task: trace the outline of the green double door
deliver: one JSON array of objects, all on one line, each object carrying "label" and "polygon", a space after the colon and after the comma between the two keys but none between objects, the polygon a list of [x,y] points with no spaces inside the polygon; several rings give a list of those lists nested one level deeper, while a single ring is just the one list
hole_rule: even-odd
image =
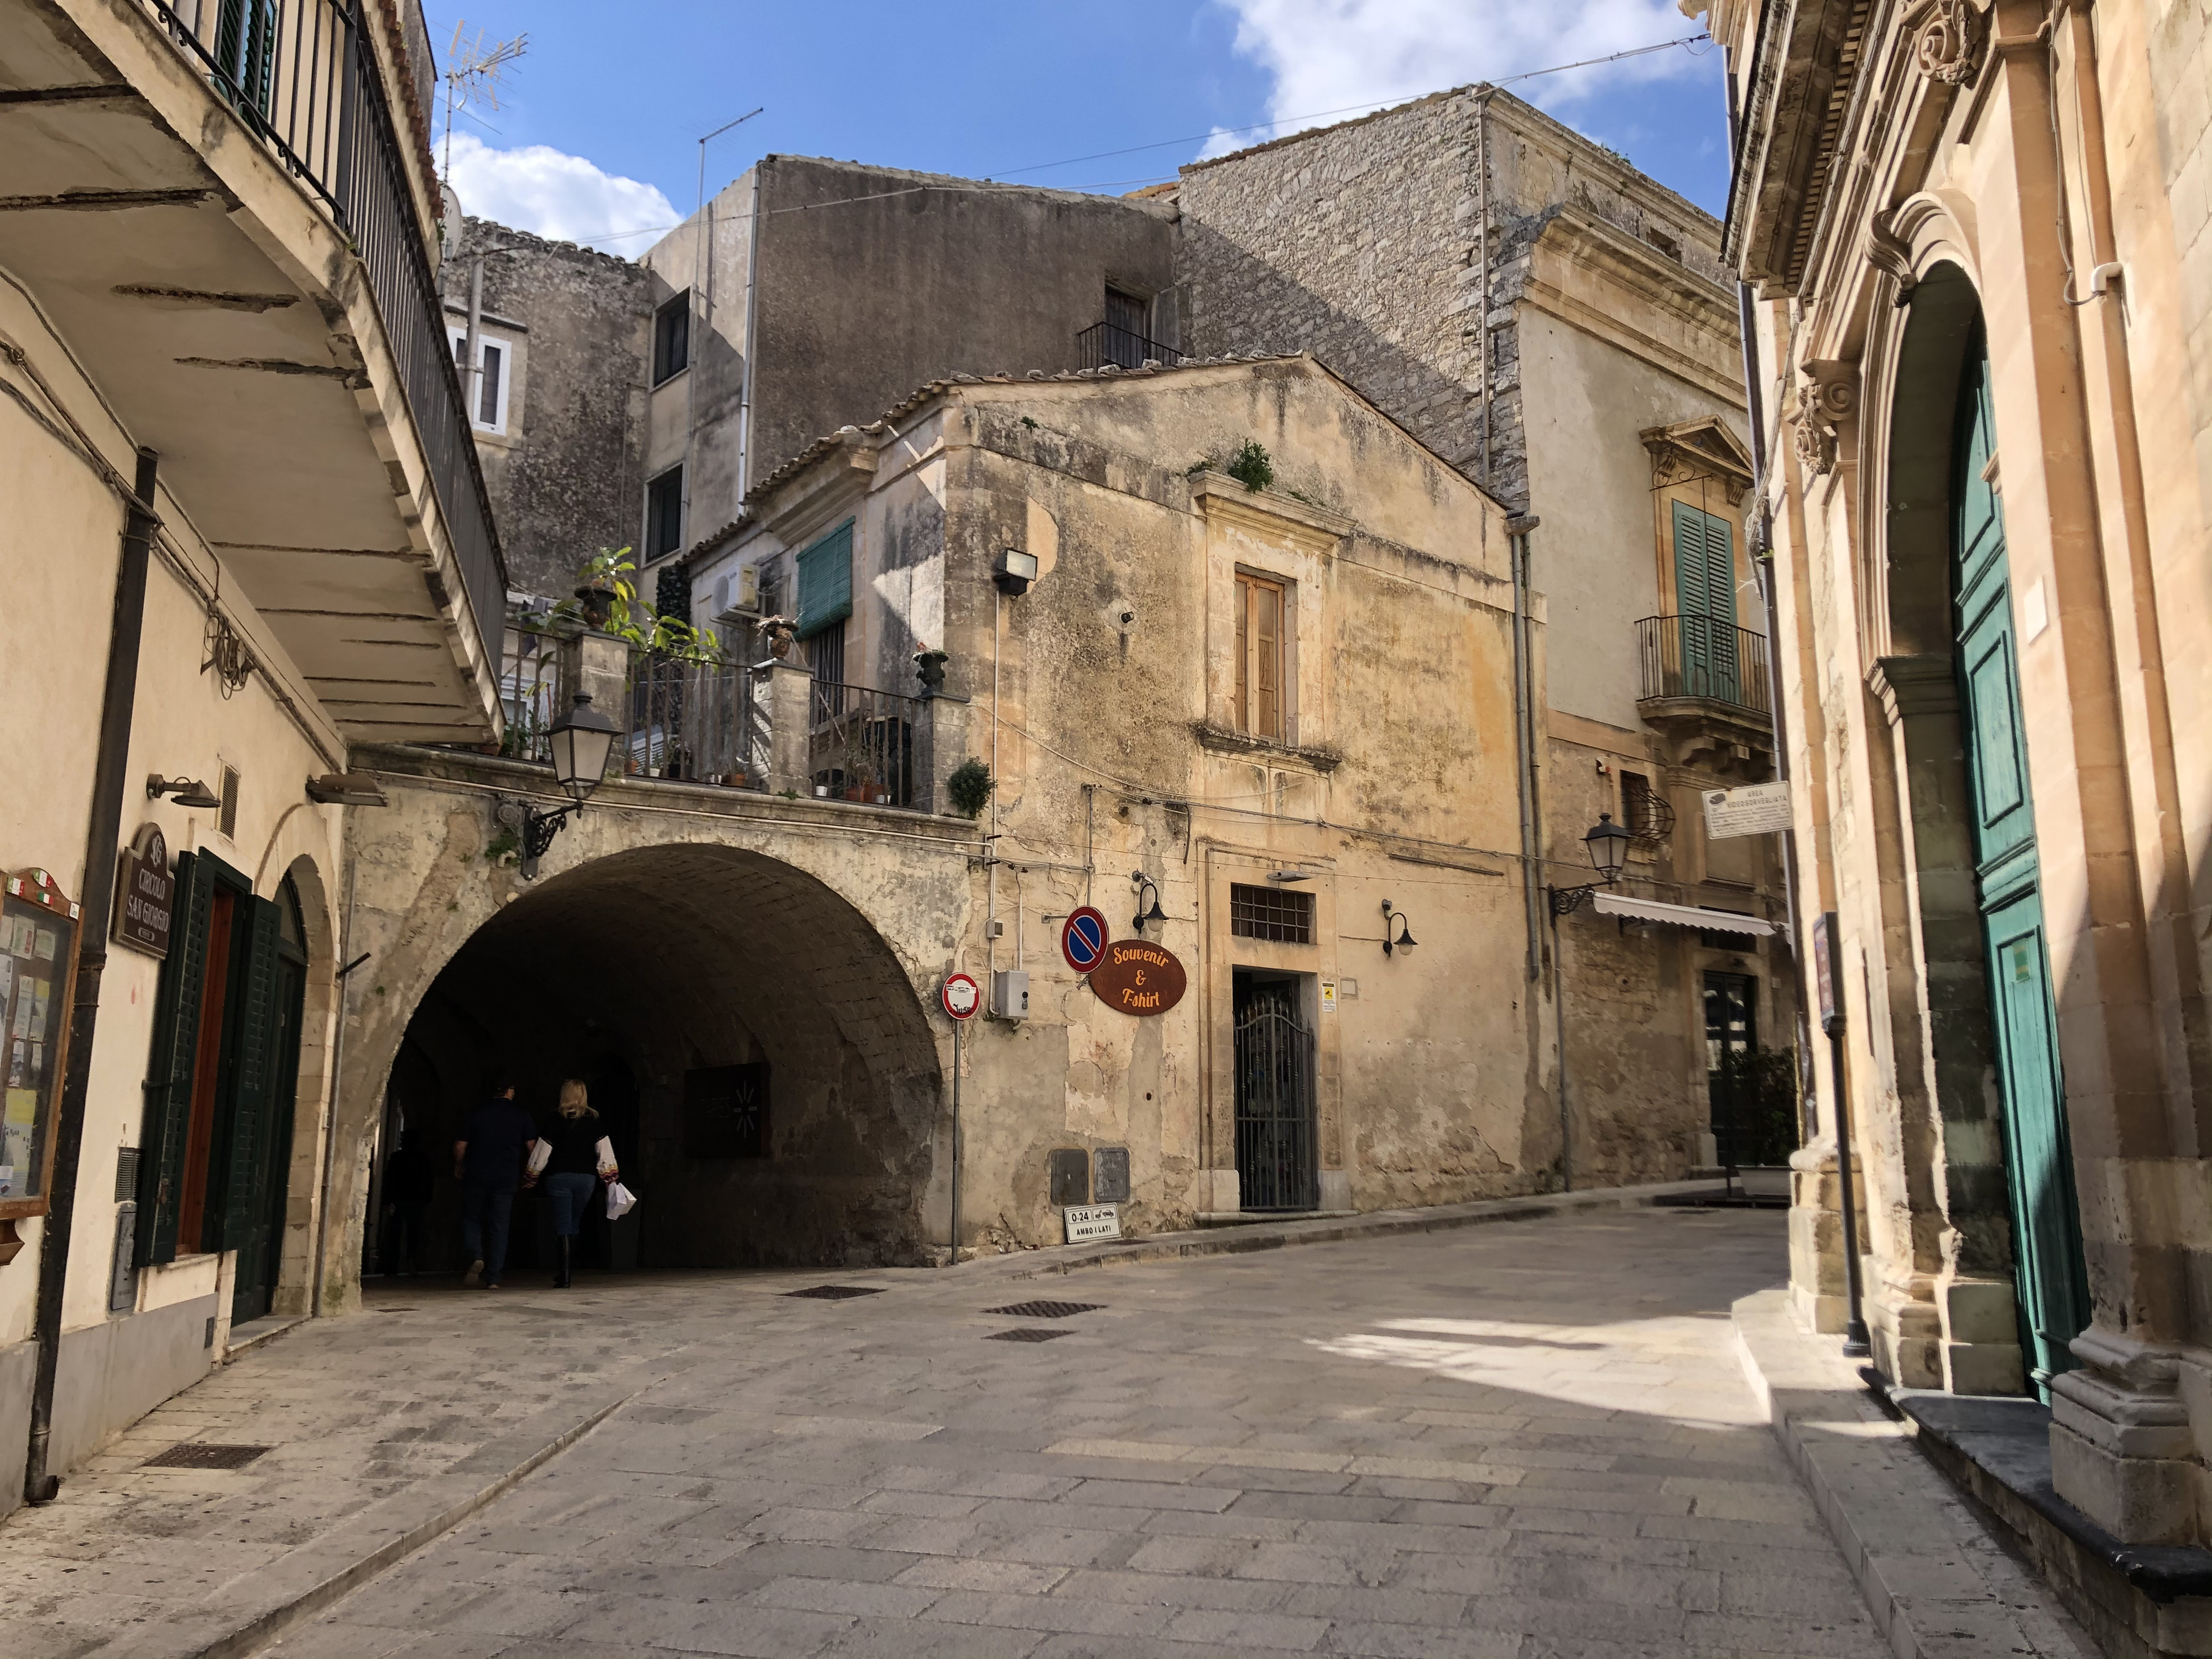
[{"label": "green double door", "polygon": [[2054,998],[2044,928],[2027,757],[2021,719],[2017,661],[2001,498],[1985,474],[1995,447],[1985,344],[1977,337],[1961,382],[1952,493],[1955,646],[1982,931],[2002,1119],[2023,1355],[2032,1387],[2047,1400],[2051,1377],[2074,1364],[2067,1345],[2087,1323],[2090,1311],[2065,1117]]}]

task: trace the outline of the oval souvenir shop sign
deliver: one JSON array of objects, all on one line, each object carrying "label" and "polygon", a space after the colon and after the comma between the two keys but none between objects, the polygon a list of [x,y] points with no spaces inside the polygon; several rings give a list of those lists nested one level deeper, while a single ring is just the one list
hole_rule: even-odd
[{"label": "oval souvenir shop sign", "polygon": [[1187,976],[1180,960],[1163,947],[1141,939],[1125,939],[1109,944],[1099,965],[1091,973],[1087,982],[1102,1000],[1120,1012],[1139,1017],[1162,1014],[1178,1004],[1187,988]]}]

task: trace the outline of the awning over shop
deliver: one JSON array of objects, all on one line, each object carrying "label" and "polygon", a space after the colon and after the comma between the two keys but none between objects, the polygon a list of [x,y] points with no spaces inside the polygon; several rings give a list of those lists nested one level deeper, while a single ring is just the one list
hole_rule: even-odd
[{"label": "awning over shop", "polygon": [[1678,927],[1763,937],[1775,933],[1774,925],[1756,917],[1701,907],[1678,905],[1597,891],[1591,896],[1595,910],[1601,913]]}]

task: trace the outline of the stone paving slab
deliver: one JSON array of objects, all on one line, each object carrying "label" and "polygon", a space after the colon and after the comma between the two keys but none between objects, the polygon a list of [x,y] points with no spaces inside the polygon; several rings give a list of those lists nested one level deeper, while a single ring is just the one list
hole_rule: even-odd
[{"label": "stone paving slab", "polygon": [[[1042,1346],[987,1342],[1009,1277],[1053,1269],[1042,1253],[928,1272],[591,1278],[567,1294],[520,1283],[493,1298],[434,1282],[371,1292],[372,1314],[293,1330],[162,1408],[49,1506],[0,1524],[18,1594],[0,1613],[0,1654],[26,1659],[249,1653],[341,1659],[667,1654],[1211,1654],[1878,1655],[1885,1646],[1734,1361],[1728,1305],[1783,1270],[1778,1216],[1642,1208],[1581,1194],[1526,1227],[1390,1228],[1320,1249],[1239,1249],[1112,1262],[1081,1294],[1108,1305]],[[238,1473],[145,1471],[149,1453],[182,1437],[275,1445]],[[781,1292],[829,1279],[887,1287],[846,1303],[786,1298]]]},{"label": "stone paving slab", "polygon": [[[2099,1650],[2033,1571],[2008,1553],[1913,1445],[1908,1431],[1879,1410],[1840,1350],[1839,1338],[1814,1336],[1797,1327],[1781,1290],[1766,1290],[1737,1300],[1732,1311],[1736,1342],[1747,1382],[1844,1557],[1867,1606],[1898,1659],[1977,1659],[1985,1655],[2096,1659]],[[1769,1586],[1761,1592],[1772,1607],[1792,1611],[1802,1587]]]}]

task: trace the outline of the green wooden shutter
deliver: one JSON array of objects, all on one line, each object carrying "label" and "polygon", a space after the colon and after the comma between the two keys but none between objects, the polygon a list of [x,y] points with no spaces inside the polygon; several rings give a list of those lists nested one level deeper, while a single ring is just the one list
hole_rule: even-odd
[{"label": "green wooden shutter", "polygon": [[141,1133],[139,1218],[135,1235],[135,1253],[139,1267],[173,1261],[176,1254],[181,1181],[192,1091],[211,902],[215,888],[215,869],[205,856],[187,852],[178,860],[172,944],[159,980]]},{"label": "green wooden shutter", "polygon": [[237,1048],[227,1123],[218,1122],[218,1142],[210,1166],[221,1190],[210,1192],[206,1214],[217,1219],[221,1233],[208,1247],[220,1249],[244,1249],[258,1234],[253,1221],[263,1207],[262,1178],[270,1125],[276,1105],[273,1085],[280,1033],[277,998],[280,911],[277,903],[258,897],[241,897],[248,907],[246,963],[234,979],[241,994],[234,1030]]},{"label": "green wooden shutter", "polygon": [[852,553],[854,523],[849,520],[797,555],[799,609],[797,637],[803,640],[852,615]]},{"label": "green wooden shutter", "polygon": [[1735,587],[1731,526],[1726,520],[1677,501],[1673,505],[1673,539],[1681,645],[1682,689],[1686,695],[1714,696],[1734,702],[1737,696]]}]

